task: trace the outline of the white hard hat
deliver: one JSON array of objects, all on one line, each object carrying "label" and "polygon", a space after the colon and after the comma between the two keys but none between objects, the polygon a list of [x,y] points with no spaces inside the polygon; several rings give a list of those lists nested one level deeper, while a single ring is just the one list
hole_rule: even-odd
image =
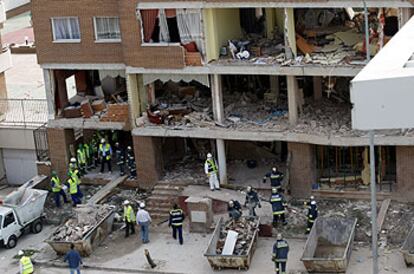
[{"label": "white hard hat", "polygon": [[251,191],[252,190],[252,186],[247,186],[247,191]]},{"label": "white hard hat", "polygon": [[105,143],[105,139],[103,137],[101,140],[101,143]]},{"label": "white hard hat", "polygon": [[272,169],[273,172],[276,172],[277,170],[276,166],[275,168],[274,166]]},{"label": "white hard hat", "polygon": [[208,153],[207,156],[207,158],[212,158],[212,154],[210,153]]},{"label": "white hard hat", "polygon": [[145,203],[141,202],[139,205],[141,209],[145,208]]},{"label": "white hard hat", "polygon": [[70,160],[70,162],[75,163],[76,161],[76,160],[73,156]]},{"label": "white hard hat", "polygon": [[235,205],[234,204],[234,201],[232,200],[231,200],[227,203],[231,206]]},{"label": "white hard hat", "polygon": [[127,149],[130,150],[133,148],[130,146],[128,146]]},{"label": "white hard hat", "polygon": [[316,205],[316,201],[311,201],[310,205],[311,204],[312,205]]},{"label": "white hard hat", "polygon": [[23,256],[24,254],[23,250],[19,250],[18,253],[19,256]]},{"label": "white hard hat", "polygon": [[312,196],[311,195],[310,200],[314,200],[315,198],[316,197]]},{"label": "white hard hat", "polygon": [[123,203],[124,205],[128,205],[130,202],[127,200],[126,199]]},{"label": "white hard hat", "polygon": [[272,189],[272,193],[277,193],[277,188],[273,187]]}]

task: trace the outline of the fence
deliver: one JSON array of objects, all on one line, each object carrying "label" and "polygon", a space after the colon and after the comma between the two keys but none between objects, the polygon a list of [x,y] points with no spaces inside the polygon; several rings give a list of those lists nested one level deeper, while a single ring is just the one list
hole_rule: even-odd
[{"label": "fence", "polygon": [[48,119],[48,112],[47,101],[44,99],[0,99],[0,125],[7,126],[34,127],[38,127],[46,123]]},{"label": "fence", "polygon": [[49,159],[48,141],[46,123],[33,131],[34,140],[36,152],[37,160],[42,162],[44,161],[48,161]]}]

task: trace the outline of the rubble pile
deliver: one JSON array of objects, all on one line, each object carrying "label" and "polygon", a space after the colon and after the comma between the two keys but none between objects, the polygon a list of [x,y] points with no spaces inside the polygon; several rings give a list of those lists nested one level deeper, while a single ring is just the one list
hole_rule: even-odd
[{"label": "rubble pile", "polygon": [[163,181],[170,183],[176,180],[185,181],[192,184],[206,184],[206,177],[204,173],[203,166],[203,162],[195,157],[185,157],[183,160],[170,166],[166,167],[165,176],[163,177]]},{"label": "rubble pile", "polygon": [[[386,218],[380,235],[381,237],[381,241],[386,241],[385,244],[394,247],[401,247],[403,243],[408,235],[413,225],[414,215],[414,205],[410,204],[405,204],[401,203],[391,202],[391,203],[388,209]],[[385,236],[385,238],[381,236]]]},{"label": "rubble pile", "polygon": [[76,218],[72,218],[68,220],[65,224],[57,228],[55,232],[52,234],[51,241],[58,241],[69,242],[81,240],[85,234],[86,234],[104,218],[113,209],[109,206],[105,205],[95,207],[91,206],[79,207],[75,209],[76,213]]},{"label": "rubble pile", "polygon": [[233,254],[236,255],[246,255],[251,242],[253,238],[255,232],[258,228],[258,223],[254,221],[247,218],[243,218],[238,221],[229,220],[223,224],[220,232],[220,236],[218,241],[216,250],[217,254],[221,254],[225,243],[228,231],[231,230],[235,231],[239,234],[237,240]]},{"label": "rubble pile", "polygon": [[117,192],[106,199],[105,204],[113,206],[118,214],[123,217],[123,202],[126,200],[131,201],[132,205],[136,204],[138,206],[140,202],[145,201],[149,194],[148,192],[139,189],[133,190],[132,189],[124,190],[117,189]]}]

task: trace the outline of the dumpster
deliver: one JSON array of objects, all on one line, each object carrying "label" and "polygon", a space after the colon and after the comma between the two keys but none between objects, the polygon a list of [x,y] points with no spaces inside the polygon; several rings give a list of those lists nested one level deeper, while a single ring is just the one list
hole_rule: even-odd
[{"label": "dumpster", "polygon": [[110,208],[104,215],[99,218],[95,225],[85,228],[88,230],[82,231],[81,230],[82,236],[80,239],[74,240],[56,240],[56,233],[62,230],[67,229],[67,223],[76,218],[70,219],[64,224],[56,229],[55,233],[52,234],[46,242],[54,249],[56,253],[60,255],[64,255],[69,250],[72,243],[73,243],[82,256],[87,256],[91,255],[94,249],[111,233],[114,220],[115,211],[114,208]]},{"label": "dumpster", "polygon": [[331,217],[321,217],[317,218],[308,237],[303,254],[301,259],[309,273],[345,273],[350,259],[357,221],[357,218],[346,218],[335,216]]},{"label": "dumpster", "polygon": [[[206,251],[204,255],[207,259],[211,267],[215,270],[220,270],[226,268],[230,268],[242,270],[248,270],[257,244],[257,243],[260,218],[256,217],[252,218],[247,217],[243,217],[236,223],[231,223],[231,221],[226,221],[221,217],[216,226]],[[229,226],[235,227],[239,226],[244,228],[243,229],[235,229],[242,237],[236,241],[236,247],[232,255],[224,255],[220,253],[223,247],[223,243],[226,236],[225,228]]]},{"label": "dumpster", "polygon": [[403,244],[402,248],[401,249],[401,253],[403,254],[404,260],[407,266],[414,266],[414,224],[406,239]]}]

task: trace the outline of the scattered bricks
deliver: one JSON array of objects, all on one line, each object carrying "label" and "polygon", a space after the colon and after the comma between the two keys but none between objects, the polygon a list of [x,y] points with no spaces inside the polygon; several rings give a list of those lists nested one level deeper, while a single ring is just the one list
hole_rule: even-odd
[{"label": "scattered bricks", "polygon": [[99,120],[102,122],[127,122],[129,118],[129,105],[125,103],[123,104],[109,104],[107,107],[107,113]]},{"label": "scattered bricks", "polygon": [[86,99],[81,102],[81,111],[84,118],[89,118],[93,116],[94,112],[90,103],[88,99]]},{"label": "scattered bricks", "polygon": [[92,103],[92,108],[94,112],[98,112],[102,111],[106,109],[106,104],[104,100],[102,99],[98,100],[97,100],[93,102]]},{"label": "scattered bricks", "polygon": [[75,106],[77,107],[71,106],[64,108],[63,115],[66,118],[77,118],[82,117],[81,109],[80,106]]}]

